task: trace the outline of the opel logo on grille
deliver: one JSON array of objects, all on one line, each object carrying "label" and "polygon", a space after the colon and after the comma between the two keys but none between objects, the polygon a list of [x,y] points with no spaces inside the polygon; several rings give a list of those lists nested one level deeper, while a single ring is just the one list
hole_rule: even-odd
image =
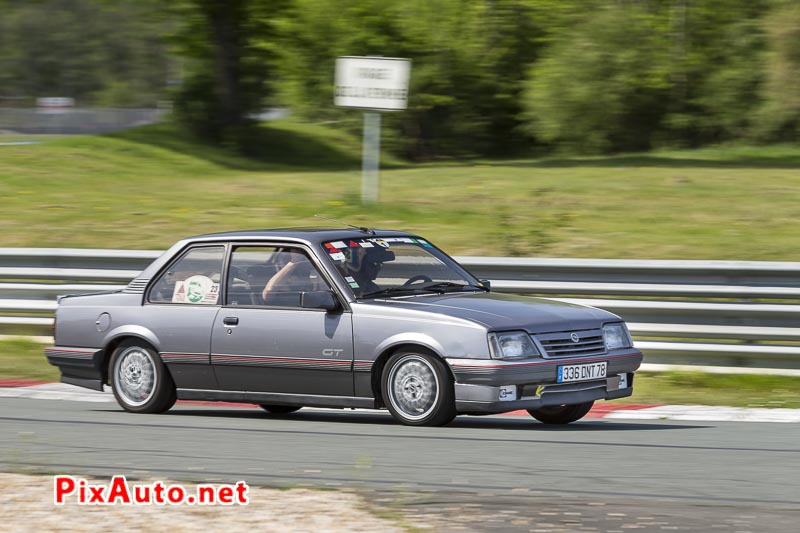
[{"label": "opel logo on grille", "polygon": [[578,334],[573,332],[573,333],[570,334],[570,339],[575,343],[579,342],[580,338]]}]

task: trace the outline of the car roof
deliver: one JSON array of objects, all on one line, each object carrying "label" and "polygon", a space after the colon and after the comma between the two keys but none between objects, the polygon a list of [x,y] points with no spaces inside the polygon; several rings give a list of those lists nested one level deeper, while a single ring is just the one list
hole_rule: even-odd
[{"label": "car roof", "polygon": [[410,236],[410,233],[395,230],[373,229],[365,230],[345,228],[323,227],[293,227],[289,228],[262,229],[233,231],[199,235],[185,239],[186,241],[211,240],[244,240],[251,239],[255,240],[280,239],[296,239],[315,244],[334,240],[347,239],[354,239],[379,236]]},{"label": "car roof", "polygon": [[216,243],[228,241],[256,242],[260,241],[279,240],[284,242],[291,241],[312,246],[316,246],[329,241],[336,241],[346,239],[361,239],[375,237],[414,237],[414,234],[399,231],[378,229],[371,229],[363,231],[357,229],[324,227],[296,227],[285,228],[233,231],[207,234],[184,238],[177,242],[139,274],[136,281],[149,280],[166,264],[174,258],[176,254],[190,245],[201,243]]}]

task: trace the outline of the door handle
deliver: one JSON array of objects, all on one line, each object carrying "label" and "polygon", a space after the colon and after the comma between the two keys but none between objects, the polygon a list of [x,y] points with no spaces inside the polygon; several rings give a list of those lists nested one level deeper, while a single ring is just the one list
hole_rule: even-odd
[{"label": "door handle", "polygon": [[225,317],[223,320],[223,325],[226,326],[237,326],[239,323],[239,318],[237,317]]}]

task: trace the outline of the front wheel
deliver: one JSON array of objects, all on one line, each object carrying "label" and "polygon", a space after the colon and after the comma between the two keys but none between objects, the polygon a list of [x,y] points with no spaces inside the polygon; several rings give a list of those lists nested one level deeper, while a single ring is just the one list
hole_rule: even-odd
[{"label": "front wheel", "polygon": [[144,413],[161,413],[170,409],[176,401],[176,392],[174,383],[165,366],[156,352],[149,344],[138,340],[128,340],[122,342],[113,353],[110,362],[111,383],[114,396],[121,407],[129,412]]},{"label": "front wheel", "polygon": [[300,410],[301,406],[275,405],[265,404],[260,404],[260,407],[269,413],[274,414],[287,414]]},{"label": "front wheel", "polygon": [[549,406],[536,409],[529,409],[527,410],[530,415],[541,422],[547,424],[567,424],[578,420],[584,417],[592,408],[594,401],[571,405]]},{"label": "front wheel", "polygon": [[393,416],[402,424],[418,426],[438,426],[447,424],[456,416],[454,388],[445,364],[439,358],[426,354],[404,351],[396,354],[390,358],[383,370],[382,377],[382,394],[384,403]]}]

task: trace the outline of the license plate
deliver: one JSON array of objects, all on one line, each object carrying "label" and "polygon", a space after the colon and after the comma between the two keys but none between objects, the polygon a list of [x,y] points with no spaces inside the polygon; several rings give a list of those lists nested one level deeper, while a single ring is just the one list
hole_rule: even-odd
[{"label": "license plate", "polygon": [[573,365],[564,365],[558,367],[557,383],[570,382],[605,378],[607,370],[607,362],[590,363]]}]

